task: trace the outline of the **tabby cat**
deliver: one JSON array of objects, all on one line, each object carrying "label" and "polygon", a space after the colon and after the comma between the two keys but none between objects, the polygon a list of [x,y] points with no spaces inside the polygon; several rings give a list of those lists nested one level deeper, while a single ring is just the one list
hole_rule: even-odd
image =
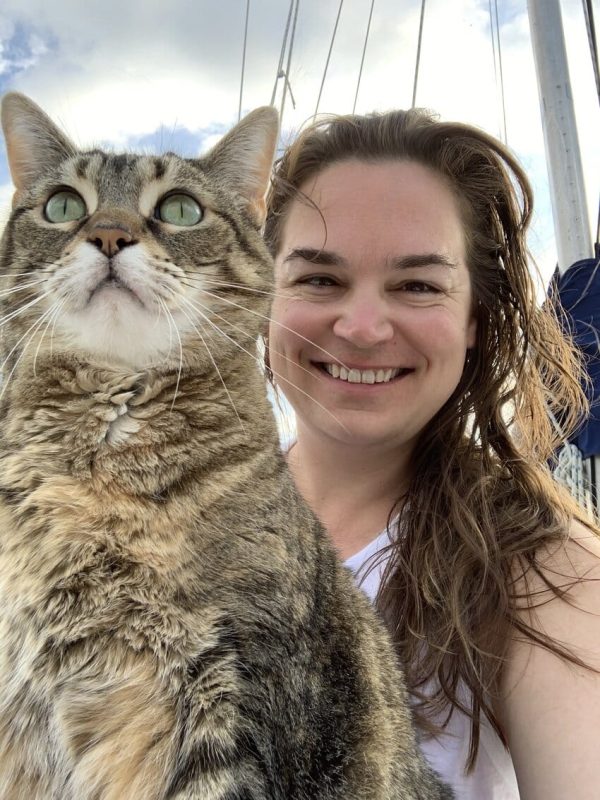
[{"label": "tabby cat", "polygon": [[418,753],[402,681],[387,640],[368,603],[339,564],[322,529],[297,494],[282,458],[263,378],[255,364],[255,343],[268,311],[273,266],[260,235],[265,193],[277,137],[277,114],[269,107],[252,112],[204,158],[79,152],[32,101],[13,92],[2,100],[2,121],[16,194],[1,246],[2,363],[0,454],[0,797],[5,800],[375,800],[450,798]]}]

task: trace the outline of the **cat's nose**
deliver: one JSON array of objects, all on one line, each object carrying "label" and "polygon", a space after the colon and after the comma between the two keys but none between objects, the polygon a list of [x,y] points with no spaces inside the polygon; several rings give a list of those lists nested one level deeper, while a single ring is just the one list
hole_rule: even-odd
[{"label": "cat's nose", "polygon": [[131,233],[127,229],[114,226],[108,226],[96,225],[90,232],[87,240],[99,249],[109,258],[113,257],[117,253],[125,247],[134,243],[134,239]]}]

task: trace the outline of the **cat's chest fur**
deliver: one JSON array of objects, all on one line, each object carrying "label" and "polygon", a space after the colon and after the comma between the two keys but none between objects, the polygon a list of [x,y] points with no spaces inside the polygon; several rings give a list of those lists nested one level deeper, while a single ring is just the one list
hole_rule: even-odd
[{"label": "cat's chest fur", "polygon": [[[61,364],[52,363],[39,366],[35,383],[25,379],[12,388],[23,398],[7,418],[0,453],[0,486],[6,514],[10,514],[19,548],[30,538],[33,561],[40,561],[88,542],[129,552],[133,560],[154,566],[158,578],[161,569],[170,570],[169,580],[204,546],[203,537],[192,534],[201,517],[203,526],[216,525],[211,544],[219,538],[218,520],[230,506],[254,508],[258,500],[239,491],[251,482],[268,484],[277,454],[277,440],[264,397],[256,396],[247,404],[237,403],[241,419],[233,423],[222,386],[209,376],[200,374],[162,375],[158,372],[134,375],[108,370],[91,369],[76,362]],[[260,502],[269,502],[274,487],[262,493]],[[252,375],[248,376],[248,396],[252,397]],[[64,557],[65,569],[74,559]],[[235,536],[231,537],[230,548],[235,550]]]},{"label": "cat's chest fur", "polygon": [[[258,398],[239,412],[246,418],[246,428],[232,424],[221,384],[204,375],[129,374],[90,368],[75,362],[39,364],[35,382],[13,387],[23,398],[7,420],[0,456],[0,486],[4,535],[0,549],[0,580],[7,602],[35,610],[41,628],[72,622],[70,628],[84,620],[87,628],[148,642],[161,638],[161,614],[166,614],[164,632],[169,626],[168,616],[190,613],[200,586],[206,599],[222,604],[234,592],[236,565],[242,557],[238,530],[254,536],[257,552],[264,544],[256,516],[258,503],[247,487],[262,483],[261,503],[276,502],[277,488],[269,483],[273,470],[271,451],[278,447],[272,426],[260,422],[269,415]],[[119,420],[125,420],[130,433],[118,442],[111,437]],[[231,524],[233,509],[243,525]],[[261,445],[251,443],[257,434]]]}]

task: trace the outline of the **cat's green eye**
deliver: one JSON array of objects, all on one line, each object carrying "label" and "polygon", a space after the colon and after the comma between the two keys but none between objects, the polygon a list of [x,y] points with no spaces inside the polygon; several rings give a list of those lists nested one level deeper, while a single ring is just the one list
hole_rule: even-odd
[{"label": "cat's green eye", "polygon": [[201,221],[203,214],[202,209],[195,199],[188,195],[179,193],[168,195],[159,202],[155,214],[160,221],[179,226],[192,226]]},{"label": "cat's green eye", "polygon": [[50,197],[46,204],[44,209],[46,218],[49,222],[55,223],[59,223],[75,221],[83,218],[87,213],[85,202],[76,192],[68,190],[61,190]]}]

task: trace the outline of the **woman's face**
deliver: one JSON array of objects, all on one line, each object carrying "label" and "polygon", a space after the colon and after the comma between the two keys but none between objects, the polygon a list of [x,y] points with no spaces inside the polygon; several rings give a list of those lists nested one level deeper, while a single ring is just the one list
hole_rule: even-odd
[{"label": "woman's face", "polygon": [[461,378],[467,349],[475,344],[475,322],[473,318],[470,277],[465,261],[465,237],[456,200],[444,181],[430,170],[414,162],[394,160],[373,163],[349,160],[329,166],[300,188],[320,209],[295,199],[289,207],[276,264],[276,291],[269,334],[270,359],[275,378],[296,411],[299,429],[353,444],[408,447],[450,396]]}]

